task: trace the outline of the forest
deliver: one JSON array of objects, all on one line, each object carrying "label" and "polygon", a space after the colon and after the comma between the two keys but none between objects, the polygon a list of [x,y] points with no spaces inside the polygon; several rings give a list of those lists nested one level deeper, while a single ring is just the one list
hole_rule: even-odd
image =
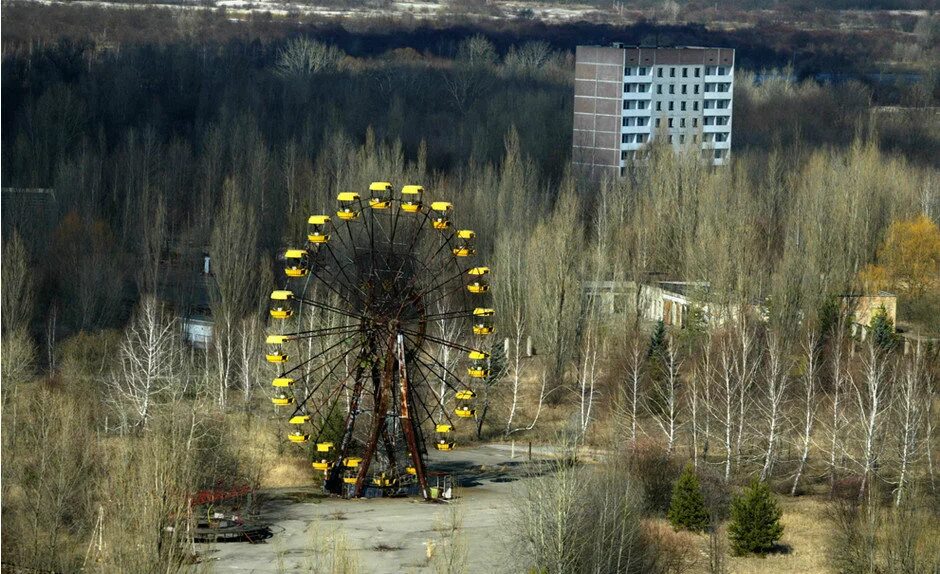
[{"label": "forest", "polygon": [[[645,517],[666,517],[674,483],[688,463],[703,482],[710,515],[706,536],[725,527],[731,496],[756,477],[782,500],[812,497],[828,507],[827,565],[835,572],[934,572],[940,565],[937,470],[940,355],[940,134],[936,112],[940,97],[936,60],[940,20],[927,14],[905,55],[912,67],[929,65],[916,82],[872,83],[851,62],[828,56],[826,70],[853,78],[828,84],[814,80],[817,58],[795,63],[755,44],[735,73],[732,163],[719,169],[704,165],[693,155],[654,145],[647,163],[632,165],[624,178],[589,179],[571,166],[574,31],[563,41],[478,30],[432,45],[377,45],[369,34],[266,33],[275,23],[252,23],[253,35],[201,35],[199,21],[180,19],[165,40],[118,41],[84,32],[58,38],[4,29],[2,79],[2,495],[4,564],[42,571],[175,572],[194,560],[182,527],[188,495],[210,485],[273,485],[272,473],[304,458],[287,447],[271,408],[262,352],[269,295],[282,266],[279,254],[302,238],[307,215],[332,209],[340,191],[367,190],[371,181],[423,184],[431,196],[454,202],[456,219],[479,234],[478,249],[491,266],[502,366],[489,382],[485,415],[465,442],[528,440],[605,449],[627,465],[608,464],[584,477],[563,464],[539,492],[557,503],[576,494],[609,511],[587,486],[613,480],[636,489],[617,516],[600,513],[604,540],[586,535],[589,513],[554,514],[521,504],[518,572],[726,572],[731,551],[713,533],[704,565],[680,553],[671,533],[645,531]],[[696,282],[690,318],[682,329],[644,320],[635,295],[613,314],[600,312],[591,284],[610,281],[635,287],[664,280]],[[859,332],[846,297],[882,291],[897,294],[897,326],[882,314]],[[181,324],[197,311],[214,319],[213,343],[201,350],[182,341]],[[599,564],[599,544],[637,551],[635,562]],[[5,8],[4,21],[26,22],[29,8]],[[567,538],[563,546],[542,546],[547,531]],[[207,281],[200,273],[207,254],[215,271]],[[37,8],[52,20],[63,7]],[[145,24],[140,37],[161,36]]]}]

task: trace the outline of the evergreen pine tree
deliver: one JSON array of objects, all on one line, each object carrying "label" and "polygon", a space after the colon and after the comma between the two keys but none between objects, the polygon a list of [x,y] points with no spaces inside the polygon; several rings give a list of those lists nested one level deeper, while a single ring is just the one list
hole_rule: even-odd
[{"label": "evergreen pine tree", "polygon": [[882,305],[875,313],[872,317],[870,325],[871,336],[875,345],[884,350],[890,350],[895,348],[897,344],[897,336],[895,332],[893,322],[887,314],[886,308]]},{"label": "evergreen pine tree", "polygon": [[734,498],[731,507],[731,518],[728,530],[732,549],[735,555],[744,555],[750,553],[763,555],[772,550],[784,531],[779,521],[782,514],[767,484],[756,479],[746,489],[743,494]]},{"label": "evergreen pine tree", "polygon": [[701,487],[700,482],[691,465],[687,465],[684,471],[674,485],[668,516],[671,523],[675,530],[684,529],[696,532],[701,532],[707,529],[709,525],[709,517]]},{"label": "evergreen pine tree", "polygon": [[662,320],[657,323],[651,338],[650,346],[647,354],[647,358],[654,358],[658,359],[664,355],[668,346],[666,335],[665,325]]}]

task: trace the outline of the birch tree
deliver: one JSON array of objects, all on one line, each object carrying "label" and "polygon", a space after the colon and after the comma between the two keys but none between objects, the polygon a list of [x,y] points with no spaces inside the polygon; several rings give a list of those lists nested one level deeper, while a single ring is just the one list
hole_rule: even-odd
[{"label": "birch tree", "polygon": [[680,393],[681,382],[680,373],[682,362],[679,357],[677,347],[671,341],[661,357],[663,372],[663,380],[659,388],[654,391],[652,399],[648,405],[648,412],[665,437],[667,445],[667,454],[671,455],[674,449],[678,432],[682,423],[680,419],[681,412]]},{"label": "birch tree", "polygon": [[494,279],[494,300],[499,328],[496,334],[504,334],[506,342],[506,358],[510,373],[511,398],[504,432],[507,436],[511,434],[518,407],[522,380],[525,372],[526,339],[528,324],[528,285],[527,266],[525,252],[517,247],[523,237],[521,233],[511,232],[498,241],[495,252]]},{"label": "birch tree", "polygon": [[862,362],[862,372],[858,375],[852,375],[848,377],[854,403],[857,420],[855,427],[860,445],[860,451],[856,460],[862,474],[862,483],[859,496],[863,496],[879,461],[884,433],[884,418],[890,406],[890,391],[891,383],[887,357],[871,341],[868,345],[867,355]]},{"label": "birch tree", "polygon": [[814,332],[808,331],[803,346],[805,363],[803,372],[799,379],[802,404],[802,424],[799,430],[800,434],[798,441],[800,449],[800,456],[790,492],[791,496],[795,496],[808,461],[814,426],[816,421],[817,399],[817,383],[819,355],[818,350],[818,338]]},{"label": "birch tree", "polygon": [[765,398],[764,410],[767,418],[767,441],[764,456],[764,462],[760,475],[761,481],[765,480],[771,475],[775,458],[775,447],[779,440],[780,429],[782,422],[782,409],[789,381],[789,362],[779,335],[773,333],[768,336],[766,353],[767,361],[767,366],[765,370],[763,393]]},{"label": "birch tree", "polygon": [[914,355],[906,364],[903,372],[896,382],[897,396],[894,404],[896,412],[898,428],[898,477],[894,495],[896,507],[901,505],[911,470],[911,467],[920,455],[922,438],[922,430],[926,408],[925,399],[929,402],[932,398],[927,392],[926,378],[930,375],[925,367],[919,342],[915,348]]},{"label": "birch tree", "polygon": [[167,312],[162,303],[152,296],[147,296],[142,301],[125,334],[119,350],[119,366],[107,382],[113,400],[118,406],[124,417],[136,427],[146,426],[156,402],[163,396],[182,392],[183,379],[180,375],[180,361],[179,322]]}]

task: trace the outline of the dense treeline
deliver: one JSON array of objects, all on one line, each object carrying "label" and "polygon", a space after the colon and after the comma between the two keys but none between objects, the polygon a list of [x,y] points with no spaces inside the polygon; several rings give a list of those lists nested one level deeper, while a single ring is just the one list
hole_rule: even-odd
[{"label": "dense treeline", "polygon": [[[394,49],[409,49],[440,57],[454,57],[460,42],[483,33],[503,55],[514,45],[529,41],[545,41],[558,50],[573,51],[577,45],[605,45],[615,41],[635,45],[707,45],[736,47],[738,66],[754,70],[792,65],[800,79],[817,73],[856,74],[887,70],[916,70],[930,73],[937,56],[937,18],[930,13],[872,12],[857,29],[845,25],[843,13],[814,9],[809,17],[799,7],[787,13],[798,17],[795,21],[779,12],[721,10],[712,2],[702,10],[689,5],[685,14],[675,2],[665,2],[655,10],[626,6],[627,17],[619,21],[617,8],[608,5],[601,19],[554,24],[525,18],[499,17],[487,13],[449,17],[445,14],[428,20],[394,16],[357,19],[329,19],[317,14],[291,14],[286,18],[268,13],[229,13],[224,10],[178,10],[162,8],[115,10],[83,5],[44,5],[12,3],[5,7],[4,51],[29,49],[29,45],[46,45],[64,39],[80,44],[93,44],[100,47],[195,42],[227,43],[232,40],[267,43],[296,35],[312,35],[358,57],[374,57]],[[455,3],[454,10],[473,9],[473,4]]]},{"label": "dense treeline", "polygon": [[[451,59],[397,49],[373,58],[352,57],[335,46],[305,39],[125,46],[106,50],[64,42],[9,54],[3,63],[3,187],[3,251],[3,513],[16,536],[3,536],[4,551],[22,566],[75,571],[92,555],[104,571],[129,559],[119,549],[140,548],[134,559],[156,571],[178,567],[187,493],[222,481],[261,484],[272,455],[287,452],[265,396],[270,391],[262,358],[266,291],[272,286],[278,252],[302,238],[305,216],[333,208],[337,191],[364,190],[370,181],[422,182],[433,196],[454,201],[457,221],[479,232],[481,257],[491,263],[499,332],[507,341],[504,363],[477,431],[479,438],[538,436],[543,427],[625,452],[650,503],[641,510],[627,495],[609,503],[631,514],[663,512],[661,491],[676,476],[674,460],[685,458],[726,486],[756,475],[791,493],[827,492],[880,507],[873,490],[900,506],[915,495],[935,496],[937,348],[900,345],[884,317],[864,343],[849,330],[852,314],[839,297],[878,285],[899,291],[899,322],[928,339],[940,329],[940,236],[936,133],[913,132],[893,146],[860,84],[826,88],[781,77],[757,85],[742,74],[735,93],[734,160],[721,170],[702,165],[696,156],[654,145],[648,163],[631,166],[625,179],[584,180],[570,167],[571,55],[534,41],[501,52],[478,35],[456,45]],[[587,285],[600,280],[636,286],[663,278],[695,281],[693,317],[685,330],[651,329],[635,299],[614,315],[602,314]],[[214,341],[205,352],[180,341],[180,319],[195,302],[182,285],[197,280],[204,250],[214,261],[208,301],[215,323]],[[606,524],[608,535],[633,541],[638,525],[618,522],[615,512]],[[149,509],[131,529],[113,528],[127,508],[141,503]],[[659,480],[641,472],[644,445],[663,461]],[[590,540],[577,543],[568,558],[597,569]],[[546,485],[565,500],[585,485],[575,472],[568,482]],[[160,504],[141,500],[143,483],[154,485]],[[858,525],[849,511],[840,517],[848,537]],[[643,561],[659,559],[642,536]],[[52,194],[25,193],[23,188],[52,188]],[[538,355],[525,352],[531,337]]]}]

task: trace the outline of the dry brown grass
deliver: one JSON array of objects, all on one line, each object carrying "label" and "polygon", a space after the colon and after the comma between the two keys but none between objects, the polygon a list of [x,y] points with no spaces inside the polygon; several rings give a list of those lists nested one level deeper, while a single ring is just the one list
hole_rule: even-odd
[{"label": "dry brown grass", "polygon": [[[784,533],[780,543],[787,548],[787,552],[769,555],[763,558],[755,556],[741,557],[728,557],[727,564],[730,572],[753,574],[817,573],[830,571],[826,554],[826,545],[829,539],[830,524],[825,516],[826,499],[816,497],[805,497],[793,498],[777,497],[784,514],[781,520],[784,526]],[[706,573],[708,564],[707,555],[708,535],[690,535],[690,542],[698,545],[700,558],[691,572]],[[726,528],[722,527],[722,536],[726,536]]]}]

